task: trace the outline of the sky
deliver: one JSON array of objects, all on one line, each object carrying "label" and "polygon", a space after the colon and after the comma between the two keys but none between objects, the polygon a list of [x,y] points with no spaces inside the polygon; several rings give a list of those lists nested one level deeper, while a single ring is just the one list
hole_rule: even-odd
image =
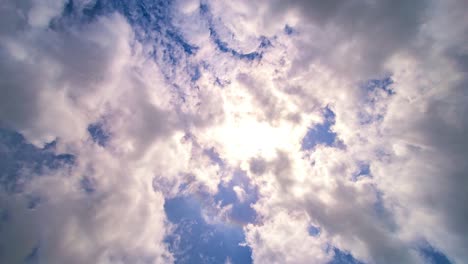
[{"label": "sky", "polygon": [[403,264],[461,264],[468,263],[468,76],[468,2],[463,0],[329,0],[264,0],[260,1],[182,0],[4,0],[0,2],[0,263],[141,264],[182,263]]}]

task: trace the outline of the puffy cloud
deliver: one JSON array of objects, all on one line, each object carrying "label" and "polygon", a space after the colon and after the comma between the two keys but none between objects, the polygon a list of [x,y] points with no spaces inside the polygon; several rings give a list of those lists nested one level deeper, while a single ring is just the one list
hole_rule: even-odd
[{"label": "puffy cloud", "polygon": [[[7,196],[2,193],[2,200],[7,202],[2,206],[9,216],[1,223],[2,237],[0,244],[2,249],[1,260],[6,263],[20,263],[36,249],[34,258],[41,263],[88,263],[92,262],[101,263],[126,262],[143,263],[157,263],[171,261],[171,256],[162,242],[167,230],[167,226],[163,209],[164,199],[160,192],[154,191],[151,184],[151,172],[134,169],[132,164],[124,164],[101,149],[86,151],[86,157],[79,155],[78,164],[69,169],[60,169],[34,178],[26,183],[21,193]],[[28,197],[37,197],[39,203],[33,207],[28,204]],[[88,179],[87,186],[83,186],[85,177]]]},{"label": "puffy cloud", "polygon": [[[62,15],[65,2],[20,1],[17,5],[9,2],[1,5],[0,47],[1,124],[21,133],[38,147],[58,138],[56,153],[72,153],[76,158],[76,165],[48,171],[26,183],[22,194],[1,193],[15,221],[2,222],[14,242],[8,247],[18,254],[1,255],[9,261],[21,260],[36,247],[39,260],[59,262],[72,258],[79,262],[157,262],[174,260],[162,241],[171,227],[166,222],[163,207],[165,199],[200,190],[209,195],[215,195],[221,183],[233,182],[227,185],[241,203],[252,200],[249,192],[255,190],[255,221],[245,226],[246,244],[252,248],[253,261],[260,263],[327,263],[335,257],[331,248],[338,248],[367,263],[425,263],[418,246],[422,240],[438,249],[456,264],[466,260],[467,206],[466,129],[466,87],[468,22],[464,16],[467,6],[461,1],[295,1],[285,2],[273,0],[260,2],[178,1],[170,9],[161,11],[148,2],[145,7],[154,12],[169,12],[164,18],[136,18],[135,14],[100,14],[90,19],[79,12],[97,7],[93,1],[78,2],[75,16]],[[303,138],[320,127],[335,138],[333,144],[319,144],[303,149]],[[98,124],[110,136],[104,147],[94,143],[88,133],[89,124]],[[244,170],[250,186],[234,184],[233,171]],[[27,208],[28,197],[41,197],[41,202],[32,210]],[[237,205],[219,207],[221,216]],[[310,226],[318,227],[319,234],[310,234]],[[130,9],[138,2],[131,2],[122,6]],[[330,121],[324,109],[334,114]]]},{"label": "puffy cloud", "polygon": [[[267,116],[276,121],[284,119],[279,113],[282,107],[275,93],[281,92],[282,101],[295,105],[305,117],[309,110],[309,121],[291,125],[290,131],[318,123],[316,117],[319,108],[329,105],[336,116],[336,123],[330,128],[343,143],[343,148],[322,147],[311,150],[308,158],[295,154],[294,141],[300,134],[291,133],[287,147],[280,145],[283,138],[270,141],[272,148],[285,151],[250,154],[249,168],[253,180],[258,183],[261,197],[255,208],[266,219],[257,224],[259,229],[278,216],[270,211],[304,211],[324,229],[324,237],[339,247],[348,250],[357,257],[371,263],[416,263],[424,261],[413,245],[423,238],[440,249],[457,263],[467,259],[462,250],[466,225],[462,224],[466,209],[462,201],[466,199],[465,191],[466,169],[462,160],[465,155],[463,134],[467,121],[461,113],[465,112],[466,69],[464,41],[468,24],[459,14],[467,7],[460,1],[450,1],[444,4],[425,1],[411,3],[385,2],[302,2],[282,3],[271,1],[262,3],[244,3],[236,7],[226,8],[224,3],[215,2],[213,12],[224,19],[250,21],[248,30],[225,22],[235,36],[245,34],[259,35],[265,32],[275,32],[274,50],[265,52],[263,64],[255,69],[256,74],[271,66],[275,69],[268,75],[240,75],[239,81],[246,86],[257,110],[255,114],[258,119]],[[388,88],[367,86],[367,80],[389,76],[394,83]],[[362,163],[369,163],[370,177],[353,179]],[[264,247],[250,239],[255,260],[261,262],[267,255],[259,256]],[[286,23],[294,28],[293,35],[282,35],[280,31]],[[446,29],[455,16],[461,18],[449,33]],[[254,19],[251,10],[257,10],[261,15]],[[282,64],[274,64],[274,58],[282,58]],[[277,261],[284,261],[288,256],[278,256]],[[256,139],[251,145],[262,142]],[[263,19],[272,23],[258,22]]]},{"label": "puffy cloud", "polygon": [[[0,41],[2,48],[2,59],[1,66],[2,81],[1,85],[2,89],[1,118],[4,125],[21,132],[30,140],[39,145],[49,142],[57,136],[66,140],[83,139],[86,135],[86,127],[93,119],[97,119],[100,113],[96,107],[106,103],[106,97],[112,91],[114,78],[120,75],[130,56],[130,43],[132,36],[132,31],[123,18],[117,15],[113,15],[109,17],[104,17],[91,24],[79,26],[72,26],[63,30],[56,30],[25,25],[21,26],[26,18],[15,23],[1,22],[8,24],[17,30],[10,34],[2,34]],[[17,12],[22,13],[29,11],[13,7],[8,8],[8,3],[1,13]]]},{"label": "puffy cloud", "polygon": [[[72,165],[37,171],[19,169],[18,173],[28,175],[11,180],[27,179],[18,194],[1,188],[2,211],[7,215],[1,223],[1,262],[16,263],[32,257],[42,263],[168,263],[174,260],[163,240],[171,228],[166,219],[164,209],[165,195],[171,195],[183,183],[191,183],[195,177],[194,186],[215,191],[220,180],[217,167],[211,164],[209,159],[198,154],[200,147],[185,138],[184,128],[198,122],[184,119],[193,115],[192,108],[181,110],[176,93],[164,77],[161,68],[147,56],[153,48],[136,39],[134,31],[122,15],[114,13],[87,20],[79,15],[68,17],[62,14],[65,3],[53,2],[25,1],[18,4],[8,2],[2,5],[2,25],[7,24],[0,36],[1,53],[0,74],[1,100],[0,119],[4,127],[21,132],[35,146],[27,149],[48,146],[54,141],[56,153],[71,153],[75,161]],[[97,124],[109,136],[105,147],[95,144],[88,132],[89,124]],[[33,207],[29,206],[31,196],[38,201]],[[7,157],[14,155],[8,147],[4,150]],[[12,12],[19,16],[9,16]],[[87,4],[79,2],[81,7]],[[9,179],[10,174],[3,176]]]},{"label": "puffy cloud", "polygon": [[[463,250],[467,242],[462,234],[466,233],[466,225],[462,223],[467,214],[467,208],[462,204],[467,198],[465,194],[466,176],[466,166],[463,160],[466,155],[466,142],[464,135],[468,121],[461,113],[466,111],[465,88],[467,84],[462,68],[457,65],[453,57],[442,54],[433,53],[429,61],[411,61],[403,60],[402,64],[395,65],[402,70],[396,70],[396,80],[401,80],[396,91],[402,95],[389,103],[387,117],[383,123],[383,135],[388,143],[388,158],[376,163],[376,177],[382,188],[398,209],[397,215],[406,236],[424,236],[435,246],[440,248],[457,262],[461,263],[467,257]],[[385,175],[394,175],[391,182]],[[423,81],[418,77],[423,75],[428,77]],[[402,112],[411,113],[403,118]],[[395,186],[395,182],[400,182],[399,187]]]},{"label": "puffy cloud", "polygon": [[299,214],[289,215],[285,212],[281,212],[260,226],[248,224],[246,228],[247,243],[254,248],[253,257],[255,263],[274,263],[279,261],[283,261],[287,263],[325,263],[331,260],[331,254],[325,253],[326,245],[320,240],[313,237],[308,234],[308,222],[306,216]]}]

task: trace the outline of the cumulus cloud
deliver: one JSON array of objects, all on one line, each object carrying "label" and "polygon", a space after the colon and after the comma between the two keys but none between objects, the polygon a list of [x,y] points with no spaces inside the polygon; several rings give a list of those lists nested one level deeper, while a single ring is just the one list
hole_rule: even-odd
[{"label": "cumulus cloud", "polygon": [[[23,164],[14,174],[1,177],[23,187],[16,194],[5,187],[0,193],[6,217],[1,221],[0,260],[14,263],[31,257],[43,262],[110,263],[155,263],[179,261],[165,242],[165,237],[176,229],[166,218],[164,202],[180,195],[206,194],[211,202],[221,190],[233,192],[236,204],[213,206],[215,218],[227,219],[226,215],[247,202],[256,215],[242,226],[254,263],[330,263],[340,249],[365,263],[425,263],[427,259],[420,247],[426,243],[443,253],[452,263],[463,263],[467,258],[467,168],[465,160],[467,155],[467,58],[468,20],[464,17],[468,7],[463,1],[275,1],[177,1],[172,4],[139,0],[126,2],[88,1],[8,1],[0,5],[0,126],[23,134],[38,152],[66,153],[74,157],[72,162],[35,171]],[[99,144],[89,130],[91,124],[106,134],[106,144]],[[325,128],[329,143],[321,144],[315,131]],[[6,142],[1,149],[11,161],[14,152]],[[313,147],[302,147],[306,136],[315,136]],[[235,171],[246,174],[242,182],[236,182]],[[228,255],[226,263],[237,259]],[[309,232],[312,226],[320,232]]]},{"label": "cumulus cloud", "polygon": [[[52,152],[71,154],[75,161],[72,165],[37,171],[18,169],[2,176],[14,185],[22,178],[27,179],[18,194],[2,189],[2,211],[7,216],[2,220],[1,261],[7,263],[17,263],[32,257],[41,263],[128,263],[170,263],[174,260],[163,240],[171,228],[166,218],[163,206],[166,197],[183,182],[191,182],[180,175],[195,175],[197,184],[216,189],[218,179],[208,177],[216,174],[216,168],[210,168],[209,161],[199,162],[203,157],[192,155],[192,143],[184,141],[183,129],[187,123],[174,105],[174,93],[164,78],[159,66],[147,58],[148,46],[138,40],[130,24],[121,14],[116,13],[100,16],[94,20],[85,20],[83,14],[68,18],[63,13],[65,3],[54,2],[26,1],[19,3],[13,1],[2,4],[2,25],[6,25],[0,38],[2,59],[0,65],[2,99],[0,114],[2,126],[19,132],[35,145],[26,149],[45,148],[52,143],[56,147]],[[96,123],[109,137],[105,148],[95,143],[88,133],[88,126]],[[154,177],[172,184],[165,186],[153,183]],[[5,147],[6,158],[12,156],[13,149]],[[38,204],[28,207],[32,196]],[[18,173],[28,176],[14,177]]]},{"label": "cumulus cloud", "polygon": [[[1,225],[3,235],[0,244],[2,249],[1,262],[10,263],[20,263],[36,250],[34,258],[41,263],[87,263],[91,262],[106,263],[129,261],[138,263],[171,261],[171,255],[162,243],[167,226],[163,209],[164,199],[162,195],[151,188],[149,172],[134,170],[130,164],[124,165],[107,153],[98,150],[94,153],[88,152],[89,161],[80,156],[80,164],[73,166],[67,174],[65,170],[60,170],[35,177],[24,186],[22,193],[6,197],[2,195],[6,202],[5,209],[9,216]],[[32,208],[27,201],[28,196],[37,197],[39,203]],[[83,190],[83,177],[89,177],[91,183]]]},{"label": "cumulus cloud", "polygon": [[[1,36],[2,54],[1,72],[2,76],[2,121],[6,126],[21,132],[31,141],[39,145],[59,137],[69,140],[83,139],[85,136],[87,124],[101,114],[96,107],[106,103],[105,98],[112,89],[112,79],[120,75],[130,54],[131,29],[122,17],[118,15],[104,17],[93,23],[86,25],[74,25],[63,30],[53,30],[47,27],[53,14],[58,15],[62,12],[62,8],[45,11],[46,7],[41,5],[41,10],[48,15],[41,19],[50,18],[45,25],[36,26],[27,24],[32,18],[28,16],[15,22],[3,21],[16,31],[6,34]],[[6,3],[1,13],[36,13],[35,9],[21,9],[12,4]]]},{"label": "cumulus cloud", "polygon": [[[275,26],[279,30],[287,23],[295,29],[291,40],[277,36],[289,49],[283,59],[284,77],[278,76],[268,90],[267,101],[261,99],[257,91],[265,86],[265,82],[249,86],[252,96],[257,96],[264,107],[275,101],[274,90],[283,89],[283,97],[299,105],[301,110],[315,112],[317,108],[329,104],[337,119],[331,129],[344,144],[344,149],[328,148],[316,148],[308,158],[313,167],[308,164],[298,170],[279,170],[287,163],[300,164],[299,160],[286,156],[267,162],[263,158],[255,157],[250,161],[250,170],[254,179],[266,172],[272,171],[261,177],[260,191],[267,198],[256,205],[264,209],[261,213],[268,215],[274,205],[287,211],[307,211],[310,217],[318,221],[335,245],[348,250],[360,259],[373,263],[415,263],[424,261],[412,246],[418,239],[425,239],[438,247],[454,261],[462,263],[466,257],[462,252],[466,224],[462,224],[466,209],[463,204],[454,201],[465,201],[466,169],[461,157],[465,155],[462,133],[467,122],[463,116],[466,85],[464,61],[465,49],[460,45],[466,37],[467,20],[461,19],[450,33],[444,33],[441,27],[467,7],[460,1],[453,1],[442,4],[426,1],[407,3],[385,2],[306,2],[296,1],[289,3],[271,1],[266,4],[244,4],[263,14],[257,19],[247,11],[236,9],[228,11],[231,16],[252,18],[251,26],[259,32],[266,32]],[[361,162],[368,162],[372,177],[353,183],[349,182]],[[384,87],[370,88],[364,83],[371,78],[384,78],[390,74],[392,81],[391,92]],[[304,201],[287,198],[298,193],[308,198]],[[376,205],[384,209],[384,216],[379,216],[375,209]],[[252,242],[255,259],[263,259],[254,253],[259,244]],[[238,27],[232,26],[231,30],[237,33]],[[266,52],[265,59],[274,57]],[[293,186],[300,181],[301,188]],[[300,177],[311,178],[304,182]],[[279,111],[280,107],[271,108]]]},{"label": "cumulus cloud", "polygon": [[308,234],[308,223],[306,215],[297,214],[289,215],[285,212],[281,212],[260,226],[250,225],[246,226],[247,242],[254,247],[253,256],[256,263],[269,263],[276,262],[280,260],[289,263],[306,263],[310,262],[319,263],[325,263],[331,259],[331,255],[325,251],[326,245],[321,241],[316,239]]}]

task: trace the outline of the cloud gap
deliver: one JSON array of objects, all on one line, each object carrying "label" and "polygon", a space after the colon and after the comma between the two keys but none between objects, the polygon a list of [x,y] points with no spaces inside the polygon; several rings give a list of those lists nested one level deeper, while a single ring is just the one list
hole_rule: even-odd
[{"label": "cloud gap", "polygon": [[318,145],[333,146],[336,141],[337,136],[335,132],[332,132],[331,128],[335,123],[335,114],[330,108],[326,107],[323,111],[323,115],[324,119],[323,123],[315,125],[314,127],[310,128],[305,136],[302,141],[302,150],[309,150],[313,148]]},{"label": "cloud gap", "polygon": [[212,263],[223,263],[229,257],[233,263],[251,263],[251,251],[249,247],[239,245],[246,239],[243,233],[242,227],[238,226],[219,223],[220,224],[210,224],[205,221],[202,215],[202,204],[196,195],[177,197],[165,201],[165,210],[170,221],[176,225],[174,231],[166,239],[170,249],[176,258],[175,263],[202,263],[205,261]]}]

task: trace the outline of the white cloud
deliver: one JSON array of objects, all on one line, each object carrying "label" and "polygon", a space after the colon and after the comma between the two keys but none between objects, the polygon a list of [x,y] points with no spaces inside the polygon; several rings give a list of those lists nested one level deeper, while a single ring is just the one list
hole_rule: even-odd
[{"label": "white cloud", "polygon": [[[156,263],[171,261],[171,256],[162,242],[167,230],[167,225],[163,209],[164,197],[152,188],[152,172],[135,168],[137,164],[125,163],[103,150],[90,145],[80,151],[78,164],[70,169],[60,170],[36,177],[26,183],[22,193],[7,197],[8,220],[2,223],[4,235],[0,241],[4,253],[1,258],[4,263],[19,263],[31,252],[34,247],[38,247],[38,260],[42,263],[110,263],[118,259],[141,263],[151,262]],[[81,181],[84,176],[91,178],[95,191],[87,194],[81,187]],[[27,209],[27,196],[39,197],[41,202],[33,209]]]},{"label": "white cloud", "polygon": [[[163,240],[170,229],[163,208],[165,195],[172,195],[181,183],[189,183],[193,180],[182,175],[195,175],[195,185],[216,192],[219,177],[216,166],[210,165],[210,160],[199,155],[200,149],[189,141],[184,141],[184,113],[178,114],[174,91],[165,81],[160,68],[154,61],[149,61],[146,52],[152,48],[136,40],[132,28],[120,14],[110,14],[82,24],[66,20],[53,22],[60,24],[55,28],[49,28],[52,19],[63,10],[60,6],[37,5],[37,9],[15,10],[21,8],[7,2],[1,12],[33,12],[29,18],[24,17],[13,21],[7,16],[2,16],[11,27],[18,26],[12,31],[1,31],[0,40],[2,61],[0,65],[2,99],[0,114],[2,125],[21,133],[38,147],[58,138],[56,152],[74,154],[77,164],[38,175],[33,172],[27,172],[32,180],[28,181],[20,194],[10,194],[2,191],[2,205],[8,213],[8,220],[0,224],[5,232],[0,241],[2,251],[1,262],[10,263],[21,262],[38,246],[37,258],[42,263],[111,263],[120,262],[143,263],[169,263],[174,260]],[[111,136],[105,149],[93,143],[87,131],[88,124],[99,122]],[[90,180],[94,192],[88,194],[80,187],[84,176]],[[34,210],[26,207],[29,196],[40,197],[40,202]],[[28,25],[25,21],[31,17],[35,20]]]},{"label": "white cloud", "polygon": [[[290,133],[289,147],[280,148],[283,138],[269,141],[271,149],[284,149],[287,153],[275,160],[273,155],[267,155],[260,174],[255,162],[251,176],[257,184],[262,197],[255,208],[268,221],[273,221],[278,216],[270,211],[307,211],[310,217],[319,223],[332,243],[371,263],[398,262],[412,263],[423,261],[411,245],[423,237],[457,263],[466,258],[463,252],[466,225],[462,224],[466,209],[464,203],[454,202],[465,200],[466,167],[463,162],[465,141],[462,135],[468,122],[464,116],[466,101],[465,91],[466,83],[466,50],[462,44],[466,38],[468,25],[460,14],[467,7],[460,1],[453,1],[442,4],[423,0],[417,3],[373,2],[337,2],[328,4],[296,1],[289,4],[270,1],[267,14],[258,16],[276,25],[277,43],[273,54],[286,54],[281,65],[275,65],[274,74],[264,74],[267,63],[255,66],[256,75],[250,83],[248,92],[240,102],[258,110],[247,112],[261,120],[263,107],[279,112],[281,108],[274,94],[283,91],[282,100],[297,107],[303,116],[310,110],[312,124],[318,109],[328,104],[336,115],[336,123],[332,128],[344,145],[345,149],[316,148],[306,160],[294,153],[293,142],[298,142],[299,134]],[[367,91],[359,85],[367,79],[378,78],[392,73],[394,95]],[[250,10],[266,10],[251,3],[249,10],[222,13],[219,8],[217,15],[224,20],[250,20]],[[357,169],[357,163],[369,161],[372,177],[353,183],[349,180]],[[386,210],[383,221],[373,207],[378,202],[376,191],[381,193],[382,205]],[[286,39],[279,30],[288,22],[298,33]],[[251,241],[256,262],[272,256],[258,254],[264,247]],[[252,22],[246,31],[267,32],[271,28]],[[245,159],[265,156],[265,153],[238,151],[249,155]],[[363,124],[360,115],[364,113],[374,118],[372,122]],[[448,24],[453,23],[453,17],[461,17],[451,31],[447,31]],[[291,124],[290,131],[304,127],[307,123]],[[254,148],[263,141],[254,139],[248,146]],[[241,115],[241,103],[237,103],[236,116]],[[259,91],[267,91],[263,103]],[[375,104],[370,106],[366,98],[372,98]],[[236,140],[235,133],[225,139]],[[284,261],[287,256],[278,256],[278,261]],[[273,133],[264,131],[265,139]],[[230,30],[237,32],[238,28],[232,25]],[[251,98],[260,98],[258,105]],[[296,197],[310,197],[302,201]],[[274,115],[281,120],[286,117]],[[267,52],[265,58],[273,56]]]},{"label": "white cloud", "polygon": [[[175,51],[183,62],[170,71],[161,56],[151,60],[149,55],[164,54],[149,41],[137,41],[131,27],[121,15],[112,14],[78,25],[65,21],[56,30],[47,26],[61,13],[64,2],[22,1],[18,6],[8,2],[1,6],[0,45],[0,119],[3,125],[18,131],[38,147],[59,137],[58,151],[72,153],[78,158],[74,168],[51,172],[28,183],[24,194],[35,194],[45,199],[35,210],[26,209],[23,195],[17,195],[7,204],[17,221],[7,222],[10,254],[2,257],[11,262],[20,260],[38,243],[41,261],[62,262],[71,258],[78,263],[119,261],[141,262],[148,257],[153,263],[172,260],[162,240],[169,228],[163,210],[164,198],[177,195],[180,185],[186,183],[189,191],[202,189],[211,194],[216,193],[218,184],[229,179],[229,173],[238,168],[243,169],[258,190],[259,200],[254,206],[259,220],[245,227],[247,244],[253,248],[253,260],[257,263],[325,263],[333,257],[326,245],[349,251],[355,257],[369,263],[424,263],[414,244],[423,238],[458,264],[468,258],[464,249],[468,247],[466,218],[467,182],[465,159],[467,146],[466,90],[468,21],[464,17],[467,6],[461,1],[329,1],[283,1],[243,2],[234,4],[221,1],[208,2],[209,16],[201,13],[199,1],[178,1],[171,20],[187,42],[200,47],[192,57]],[[309,128],[323,121],[322,109],[327,106],[337,115],[331,128],[342,146],[320,146],[302,152],[301,143]],[[240,53],[257,52],[260,36],[268,37],[272,46],[262,49],[262,60],[242,60],[218,47],[210,30],[215,30],[219,38]],[[87,132],[88,124],[100,122],[111,136],[106,149],[93,144]],[[392,94],[382,89],[365,89],[365,80],[392,76]],[[96,192],[90,195],[79,189],[79,180],[88,174],[96,185]],[[223,165],[213,162],[203,150],[213,148],[220,155]],[[199,67],[200,78],[193,82],[186,72],[194,65]],[[369,175],[353,179],[362,163],[369,164]],[[243,186],[235,186],[234,191],[241,202],[247,194]],[[320,235],[314,237],[307,232],[310,224],[320,227]],[[286,23],[295,29],[290,36],[283,31]],[[78,4],[81,8],[90,2],[85,1]]]},{"label": "white cloud", "polygon": [[[86,136],[87,125],[99,117],[100,113],[98,107],[102,107],[111,91],[115,89],[116,81],[128,65],[124,65],[130,60],[132,32],[129,26],[121,16],[113,15],[109,17],[104,17],[91,24],[79,27],[73,26],[62,31],[31,28],[27,26],[17,28],[13,34],[0,35],[0,45],[2,46],[1,83],[3,93],[1,107],[1,119],[5,125],[21,132],[31,141],[38,145],[43,144],[59,137],[67,141],[71,140],[82,139]],[[14,10],[5,9],[4,12],[14,12]]]},{"label": "white cloud", "polygon": [[275,263],[280,261],[286,263],[325,263],[333,257],[325,252],[326,244],[319,239],[313,237],[308,234],[308,224],[307,217],[302,214],[288,214],[284,212],[280,213],[269,219],[261,225],[249,225],[245,228],[246,232],[246,239],[248,244],[253,247],[253,258],[255,263]]}]

